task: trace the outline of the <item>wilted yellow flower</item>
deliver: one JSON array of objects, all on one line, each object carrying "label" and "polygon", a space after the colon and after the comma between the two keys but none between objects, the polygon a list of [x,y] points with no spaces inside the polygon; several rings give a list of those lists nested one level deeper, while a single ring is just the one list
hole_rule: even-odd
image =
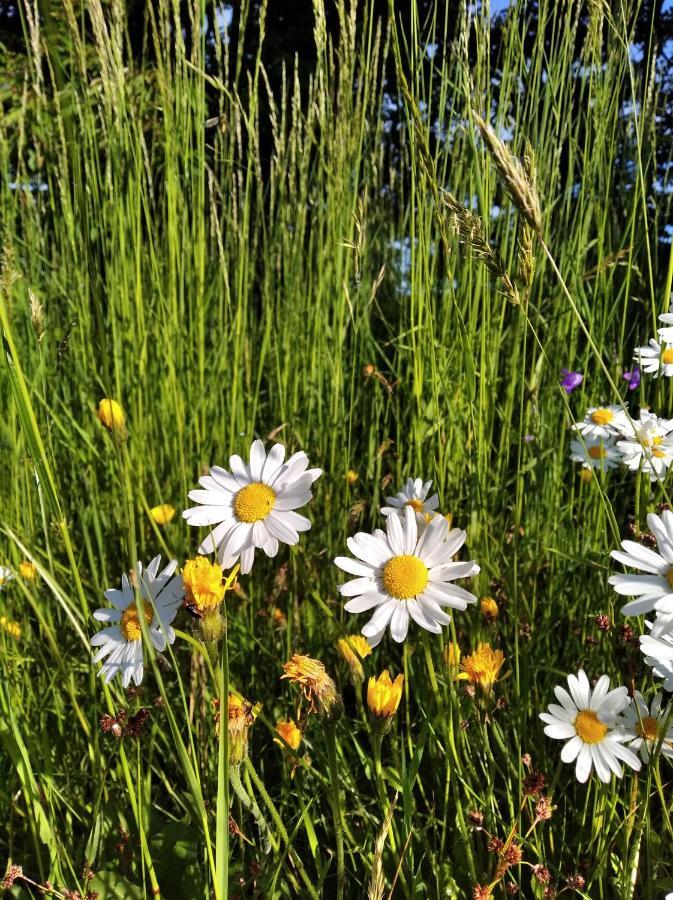
[{"label": "wilted yellow flower", "polygon": [[248,755],[248,734],[257,714],[257,710],[251,703],[229,692],[228,704],[229,765],[239,765]]},{"label": "wilted yellow flower", "polygon": [[110,431],[119,434],[125,433],[125,416],[122,408],[116,400],[107,398],[100,401],[97,410],[97,415],[102,424]]},{"label": "wilted yellow flower", "polygon": [[199,556],[186,562],[182,572],[185,590],[186,602],[197,612],[201,614],[218,606],[224,598],[226,587],[223,581],[223,575],[222,568],[216,563],[211,563],[205,556]]},{"label": "wilted yellow flower", "polygon": [[361,660],[371,654],[372,649],[365,637],[361,635],[353,635],[346,638],[342,638],[337,641],[337,649],[339,653],[349,666],[353,680],[359,683],[363,681],[364,677],[364,672]]},{"label": "wilted yellow flower", "polygon": [[332,678],[328,675],[322,662],[301,654],[294,654],[290,660],[283,665],[284,674],[280,677],[288,679],[300,687],[304,696],[308,702],[311,712],[316,712],[322,720],[329,723],[337,720],[342,712],[342,702]]},{"label": "wilted yellow flower", "polygon": [[164,526],[170,523],[174,518],[176,511],[172,505],[168,504],[161,504],[151,508],[150,513],[155,523],[160,526]]},{"label": "wilted yellow flower", "polygon": [[23,631],[19,623],[8,620],[5,616],[0,616],[0,627],[15,640],[19,640]]},{"label": "wilted yellow flower", "polygon": [[19,566],[19,572],[22,578],[29,580],[34,580],[37,576],[37,571],[35,566],[32,562],[28,561],[22,561]]},{"label": "wilted yellow flower", "polygon": [[446,644],[443,651],[444,659],[453,681],[458,675],[461,657],[461,652],[458,644],[454,642]]},{"label": "wilted yellow flower", "polygon": [[380,720],[388,725],[396,713],[401,699],[404,680],[403,674],[399,674],[393,682],[387,669],[378,677],[370,677],[368,682],[367,697],[367,703],[370,711],[375,720]]},{"label": "wilted yellow flower", "polygon": [[493,622],[499,617],[499,608],[497,603],[492,597],[483,597],[480,602],[481,613],[488,622]]},{"label": "wilted yellow flower", "polygon": [[499,650],[493,650],[488,643],[479,642],[476,652],[465,657],[461,667],[462,671],[460,678],[468,680],[488,693],[498,680],[498,675],[504,661],[504,654]]},{"label": "wilted yellow flower", "polygon": [[346,480],[349,486],[353,486],[358,480],[358,473],[352,469],[349,469],[346,474]]},{"label": "wilted yellow flower", "polygon": [[[302,740],[302,731],[293,720],[282,720],[277,722],[275,730],[280,737],[289,745],[292,750],[297,750]],[[281,740],[275,739],[279,746],[284,746]]]}]

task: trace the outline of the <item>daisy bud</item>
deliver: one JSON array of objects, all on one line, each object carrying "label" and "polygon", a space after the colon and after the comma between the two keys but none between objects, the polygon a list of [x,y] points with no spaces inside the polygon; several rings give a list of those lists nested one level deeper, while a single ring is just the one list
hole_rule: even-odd
[{"label": "daisy bud", "polygon": [[343,704],[333,679],[328,675],[322,662],[301,654],[294,654],[292,658],[283,665],[284,674],[280,677],[289,680],[300,687],[305,698],[309,704],[310,711],[316,713],[324,724],[332,724],[340,718],[343,711]]},{"label": "daisy bud", "polygon": [[19,567],[19,572],[22,578],[26,580],[35,580],[37,576],[37,571],[35,566],[32,562],[28,561],[23,561]]},{"label": "daisy bud", "polygon": [[121,405],[114,399],[107,398],[100,400],[96,414],[100,421],[110,432],[119,437],[125,437],[126,433],[125,424],[125,416]]},{"label": "daisy bud", "polygon": [[499,610],[498,605],[494,599],[489,597],[483,597],[480,602],[480,606],[481,612],[486,622],[491,623],[497,619],[499,615]]},{"label": "daisy bud", "polygon": [[302,739],[302,731],[293,720],[281,721],[276,724],[276,731],[282,741],[277,738],[273,739],[279,746],[284,747],[283,740],[295,752],[298,748]]},{"label": "daisy bud", "polygon": [[256,716],[255,708],[247,701],[229,692],[228,706],[229,762],[231,766],[238,766],[248,755],[248,734]]},{"label": "daisy bud", "polygon": [[374,728],[385,734],[391,727],[401,699],[404,680],[404,676],[400,673],[393,682],[390,677],[389,672],[386,668],[378,678],[370,677],[367,692],[367,702]]},{"label": "daisy bud", "polygon": [[362,635],[354,635],[347,638],[341,638],[337,643],[337,649],[341,657],[345,660],[349,667],[352,681],[356,685],[361,684],[364,679],[364,672],[361,660],[362,660],[371,654],[372,649],[367,640]]},{"label": "daisy bud", "polygon": [[172,505],[164,503],[153,507],[150,509],[150,513],[155,523],[160,526],[164,526],[170,523],[173,519],[176,513],[175,509]]}]

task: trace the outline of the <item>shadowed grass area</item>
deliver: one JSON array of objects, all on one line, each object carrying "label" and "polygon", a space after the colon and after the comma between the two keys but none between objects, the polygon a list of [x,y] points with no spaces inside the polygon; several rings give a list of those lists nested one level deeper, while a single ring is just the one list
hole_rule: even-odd
[{"label": "shadowed grass area", "polygon": [[[559,888],[581,873],[588,898],[660,898],[673,887],[668,760],[609,783],[578,784],[538,718],[567,674],[580,669],[653,695],[654,684],[636,645],[623,639],[619,600],[608,583],[611,550],[667,498],[668,488],[621,468],[583,483],[569,457],[570,425],[592,405],[620,400],[673,415],[670,383],[646,376],[631,394],[622,374],[668,307],[672,271],[666,238],[671,192],[656,171],[658,93],[653,46],[636,72],[628,55],[639,4],[588,4],[589,30],[579,29],[580,4],[540,0],[540,28],[531,38],[521,3],[510,4],[496,61],[491,56],[489,10],[462,15],[454,44],[429,77],[422,57],[439,39],[436,17],[402,32],[367,8],[340,3],[338,41],[328,35],[321,0],[314,1],[316,63],[309,78],[287,67],[281,94],[274,95],[260,57],[247,58],[217,30],[203,30],[204,7],[188,6],[191,28],[181,31],[169,0],[148,5],[146,41],[154,61],[143,68],[130,56],[124,4],[91,0],[85,11],[64,0],[51,21],[24,7],[29,55],[6,63],[12,79],[0,125],[0,315],[5,351],[0,369],[0,566],[33,561],[37,577],[18,576],[0,591],[0,639],[0,808],[6,811],[0,855],[34,881],[87,892],[86,865],[101,897],[313,896],[394,897],[466,897],[474,884],[519,885],[524,898],[544,895],[531,866],[545,866]],[[103,685],[91,660],[92,613],[138,559],[191,559],[208,530],[190,528],[180,515],[206,468],[247,453],[255,437],[305,452],[325,472],[313,487],[310,531],[270,560],[258,551],[253,570],[226,596],[227,640],[208,649],[189,611],[178,612],[176,642],[161,655],[148,649],[141,691]],[[411,476],[432,479],[444,513],[469,535],[460,559],[477,559],[482,571],[464,586],[498,604],[492,622],[473,605],[436,636],[413,624],[402,646],[387,637],[361,662],[366,676],[404,673],[403,696],[391,731],[383,737],[369,724],[362,684],[336,650],[337,639],[358,633],[367,616],[344,613],[334,556],[346,554],[346,536],[382,526],[378,507]],[[343,718],[327,727],[311,715],[296,752],[274,742],[276,721],[297,718],[298,692],[279,676],[295,651],[322,660],[344,698]],[[259,708],[249,736],[249,757],[228,780],[231,737],[216,731],[214,701],[225,702],[230,687]],[[505,654],[500,680],[490,694],[466,689],[446,660],[452,640],[468,655],[484,640]],[[540,200],[540,233],[523,215],[481,135],[480,116],[521,163],[516,172]],[[544,773],[554,814],[541,822],[523,781],[531,769]],[[125,412],[125,437],[108,433],[95,414],[103,397],[116,398]],[[584,373],[583,385],[569,396],[560,388],[561,368]],[[178,510],[170,524],[158,525],[149,511],[160,503]],[[136,739],[126,724],[142,708],[151,712]],[[498,867],[514,841],[524,855],[499,874]],[[264,22],[244,4],[240,15],[264,37]],[[608,632],[594,622],[600,612],[611,619]],[[398,71],[399,96],[385,80]]]}]

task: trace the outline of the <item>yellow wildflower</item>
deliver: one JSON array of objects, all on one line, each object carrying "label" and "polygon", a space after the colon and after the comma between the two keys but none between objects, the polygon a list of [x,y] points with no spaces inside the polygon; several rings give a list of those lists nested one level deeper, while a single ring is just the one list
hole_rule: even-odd
[{"label": "yellow wildflower", "polygon": [[358,480],[358,473],[352,469],[349,469],[346,474],[346,481],[349,486],[353,486]]},{"label": "yellow wildflower", "polygon": [[155,523],[160,526],[164,526],[170,523],[173,519],[176,513],[175,509],[172,505],[164,503],[153,507],[150,509],[150,513]]},{"label": "yellow wildflower", "polygon": [[186,562],[182,571],[187,605],[200,614],[215,608],[222,602],[227,587],[223,582],[223,575],[222,568],[216,563],[211,563],[205,556],[199,556]]},{"label": "yellow wildflower", "polygon": [[116,400],[109,398],[100,400],[97,410],[97,415],[102,424],[111,432],[121,435],[125,434],[125,416],[121,406]]},{"label": "yellow wildflower", "polygon": [[299,686],[308,703],[311,712],[316,712],[324,722],[330,723],[336,721],[342,713],[342,702],[332,678],[328,675],[322,662],[301,654],[294,654],[290,660],[283,665],[284,674],[281,678],[286,678]]},{"label": "yellow wildflower", "polygon": [[461,667],[462,671],[460,678],[467,680],[479,687],[487,693],[498,680],[498,676],[504,661],[504,654],[499,650],[493,650],[489,643],[480,642],[475,652],[465,657]]},{"label": "yellow wildflower", "polygon": [[19,566],[19,570],[21,577],[27,580],[34,580],[37,576],[37,571],[35,566],[32,562],[28,561],[22,561]]},{"label": "yellow wildflower", "polygon": [[8,620],[5,616],[0,616],[0,627],[15,640],[19,640],[22,634],[22,630],[19,623]]},{"label": "yellow wildflower", "polygon": [[368,682],[367,697],[367,703],[375,725],[384,730],[388,730],[397,711],[402,695],[404,676],[400,674],[392,681],[388,670],[386,668],[378,678],[370,677]]},{"label": "yellow wildflower", "polygon": [[283,740],[295,752],[298,748],[302,739],[302,731],[291,718],[290,720],[282,720],[277,722],[275,730],[282,740],[274,739],[279,746],[283,746]]},{"label": "yellow wildflower", "polygon": [[338,652],[348,665],[353,679],[357,683],[364,681],[364,672],[361,660],[371,654],[372,649],[365,637],[361,635],[353,635],[346,638],[342,638],[338,640],[337,645]]},{"label": "yellow wildflower", "polygon": [[499,617],[499,608],[497,603],[492,597],[483,597],[480,602],[480,607],[482,615],[487,622],[493,622]]}]

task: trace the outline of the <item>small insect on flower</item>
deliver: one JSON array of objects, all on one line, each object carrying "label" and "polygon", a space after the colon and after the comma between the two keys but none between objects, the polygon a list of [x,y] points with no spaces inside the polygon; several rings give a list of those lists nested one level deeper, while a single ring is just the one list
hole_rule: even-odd
[{"label": "small insect on flower", "polygon": [[165,503],[152,507],[150,510],[151,517],[158,526],[167,526],[173,519],[176,513],[175,508],[169,504]]},{"label": "small insect on flower", "polygon": [[609,577],[608,581],[618,594],[635,597],[621,608],[621,613],[626,616],[637,615],[655,612],[663,619],[673,621],[673,512],[666,510],[659,516],[651,512],[647,517],[648,528],[655,536],[658,553],[640,543],[628,540],[622,541],[622,550],[613,550],[610,556],[627,567],[639,570],[645,574],[618,574]]},{"label": "small insect on flower", "polygon": [[370,677],[367,690],[367,704],[372,717],[373,724],[384,732],[389,730],[400,703],[404,684],[404,677],[401,673],[392,682],[389,670],[385,669],[378,678]]},{"label": "small insect on flower", "polygon": [[600,439],[585,440],[587,441],[572,440],[570,446],[570,460],[580,462],[585,469],[597,469],[602,472],[606,472],[611,469],[617,468],[622,460],[622,453],[611,441]]},{"label": "small insect on flower", "polygon": [[94,658],[94,663],[108,657],[98,673],[108,682],[117,674],[121,674],[123,687],[127,688],[133,680],[137,686],[142,682],[144,667],[140,614],[144,619],[152,644],[157,651],[163,651],[167,645],[175,642],[175,633],[171,625],[184,598],[184,587],[181,575],[174,575],[178,563],[174,559],[160,572],[161,556],[156,556],[145,569],[139,561],[134,572],[134,580],[141,598],[137,602],[134,588],[126,574],[122,575],[121,589],[112,588],[105,591],[105,596],[113,607],[97,609],[93,617],[99,621],[113,623],[90,638],[92,646],[100,648]]},{"label": "small insect on flower", "polygon": [[600,780],[606,783],[610,781],[612,772],[620,779],[623,774],[620,760],[638,772],[641,767],[640,761],[633,751],[622,745],[630,739],[628,734],[622,727],[617,727],[617,717],[629,703],[627,687],[619,687],[611,690],[608,675],[602,675],[592,690],[585,672],[580,670],[577,675],[569,674],[567,680],[570,693],[559,685],[554,690],[560,704],[549,704],[548,712],[540,714],[540,718],[546,723],[545,734],[554,739],[567,741],[561,752],[561,760],[566,763],[575,762],[575,774],[580,783],[586,783],[594,767]]},{"label": "small insect on flower", "polygon": [[299,686],[309,705],[309,711],[317,714],[322,721],[327,724],[337,721],[343,710],[342,702],[334,681],[327,673],[322,662],[301,654],[294,654],[290,660],[283,665],[284,674],[280,678],[287,679]]},{"label": "small insect on flower", "polygon": [[228,694],[228,726],[229,748],[229,766],[238,766],[248,757],[248,736],[257,714],[257,708],[246,700],[233,693]]},{"label": "small insect on flower", "polygon": [[504,661],[504,653],[500,650],[493,650],[488,642],[479,642],[476,651],[465,657],[461,666],[461,673],[458,677],[463,680],[467,680],[487,694],[492,690],[494,684],[499,680],[499,673]]},{"label": "small insect on flower", "polygon": [[492,597],[485,597],[480,600],[480,608],[482,615],[487,622],[492,623],[499,617],[499,608],[497,603]]},{"label": "small insect on flower", "polygon": [[380,642],[388,625],[393,639],[398,643],[404,641],[407,635],[410,617],[421,627],[435,634],[441,633],[442,627],[451,621],[443,607],[465,610],[469,603],[476,603],[476,597],[462,588],[450,583],[456,579],[470,577],[478,573],[479,567],[474,561],[454,563],[453,558],[465,542],[466,533],[458,529],[451,530],[443,517],[437,516],[424,528],[419,538],[416,514],[412,506],[405,506],[402,518],[394,514],[388,515],[386,523],[387,534],[378,528],[372,534],[358,533],[347,541],[348,547],[356,558],[336,557],[335,566],[356,577],[337,588],[343,597],[350,598],[344,607],[347,612],[360,613],[376,607],[374,614],[360,631],[374,647]]},{"label": "small insect on flower", "polygon": [[19,568],[19,575],[25,580],[34,581],[37,576],[37,570],[34,564],[30,561],[27,560],[20,563]]},{"label": "small insect on flower", "polygon": [[15,573],[8,567],[0,565],[0,592],[6,587],[9,582],[15,579]]},{"label": "small insect on flower", "polygon": [[414,512],[423,514],[428,513],[434,515],[439,505],[439,499],[437,494],[427,497],[433,481],[424,482],[419,478],[408,478],[406,485],[393,496],[385,497],[387,505],[381,508],[381,514],[387,516],[395,514],[402,515],[406,507],[410,507]]},{"label": "small insect on flower", "polygon": [[673,726],[665,728],[669,713],[668,707],[662,707],[663,694],[659,693],[655,695],[650,708],[640,692],[635,691],[630,704],[621,715],[619,721],[631,738],[629,745],[631,749],[639,753],[643,762],[648,763],[652,754],[659,743],[661,743],[661,755],[673,760]]},{"label": "small insect on flower", "polygon": [[622,433],[628,426],[628,419],[622,407],[618,405],[609,405],[589,408],[583,420],[573,425],[573,429],[582,435],[586,441],[608,440]]},{"label": "small insect on flower", "polygon": [[337,643],[337,649],[340,655],[349,666],[351,677],[356,684],[361,683],[364,679],[364,670],[361,661],[371,654],[372,649],[367,640],[362,635],[349,635],[348,637],[339,639]]},{"label": "small insect on flower", "polygon": [[120,404],[114,399],[107,398],[100,400],[97,409],[97,416],[100,422],[112,433],[122,437],[125,433],[125,414]]},{"label": "small insect on flower", "polygon": [[240,557],[241,574],[249,573],[253,565],[256,549],[263,549],[267,556],[273,558],[278,554],[279,542],[291,545],[298,543],[299,534],[311,528],[310,520],[295,511],[312,500],[311,486],[322,473],[321,469],[308,469],[308,458],[304,452],[295,453],[285,463],[285,446],[274,443],[267,456],[262,440],[255,440],[251,447],[248,465],[238,455],[230,456],[231,472],[216,466],[210,468],[210,474],[199,479],[203,490],[190,490],[189,497],[199,505],[183,511],[183,516],[191,526],[216,526],[197,549],[200,555],[218,551],[218,560],[224,569],[230,569]]},{"label": "small insect on flower", "polygon": [[668,343],[660,344],[656,339],[650,339],[649,345],[636,348],[633,359],[637,362],[645,373],[653,375],[654,379],[658,377],[660,372],[666,377],[673,377],[673,345]]},{"label": "small insect on flower", "polygon": [[302,731],[296,724],[293,719],[278,721],[275,728],[276,732],[282,740],[275,738],[275,742],[282,747],[286,744],[295,752],[301,744],[302,736]]},{"label": "small insect on flower", "polygon": [[583,374],[579,372],[573,372],[566,369],[561,370],[563,377],[560,383],[564,391],[568,394],[572,393],[577,388],[580,386],[583,380]]}]

